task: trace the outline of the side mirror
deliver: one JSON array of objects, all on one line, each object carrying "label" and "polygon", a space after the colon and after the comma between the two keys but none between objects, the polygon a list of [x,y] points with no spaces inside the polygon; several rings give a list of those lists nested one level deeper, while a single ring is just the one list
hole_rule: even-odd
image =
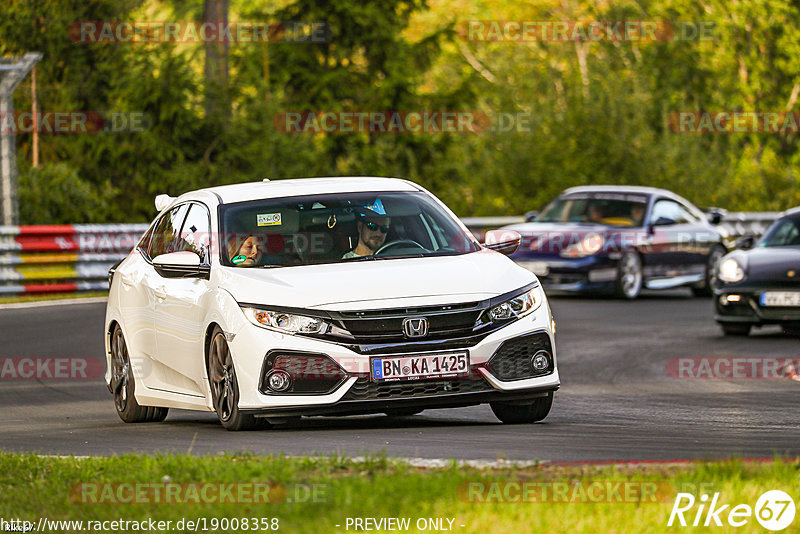
[{"label": "side mirror", "polygon": [[709,213],[708,218],[709,223],[713,225],[719,225],[722,221],[723,217],[723,213],[718,210],[714,210]]},{"label": "side mirror", "polygon": [[525,212],[524,219],[525,217],[525,222],[533,222],[538,215],[538,211],[530,211],[526,213]]},{"label": "side mirror", "polygon": [[746,250],[753,248],[755,241],[755,236],[743,236],[736,240],[735,245],[736,248]]},{"label": "side mirror", "polygon": [[179,251],[160,255],[153,259],[153,264],[156,271],[159,275],[165,278],[201,278],[208,279],[210,275],[210,265],[201,265],[199,256],[193,252],[187,251]]},{"label": "side mirror", "polygon": [[499,252],[506,255],[511,255],[517,250],[521,242],[521,235],[517,232],[513,230],[490,230],[486,232],[484,246],[489,249]]},{"label": "side mirror", "polygon": [[652,226],[667,226],[676,224],[676,220],[666,217],[660,217],[652,223]]}]

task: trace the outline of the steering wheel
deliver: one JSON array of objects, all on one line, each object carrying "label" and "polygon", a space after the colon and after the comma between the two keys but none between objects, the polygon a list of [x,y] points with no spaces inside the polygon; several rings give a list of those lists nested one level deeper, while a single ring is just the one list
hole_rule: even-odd
[{"label": "steering wheel", "polygon": [[400,239],[385,244],[375,251],[374,255],[378,255],[391,248],[396,246],[405,245],[409,245],[414,246],[424,251],[428,250],[427,249],[415,241],[408,239]]}]

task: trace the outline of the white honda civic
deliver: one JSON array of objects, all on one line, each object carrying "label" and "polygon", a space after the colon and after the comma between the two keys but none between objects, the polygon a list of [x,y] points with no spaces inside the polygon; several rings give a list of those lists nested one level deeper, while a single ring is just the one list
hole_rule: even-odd
[{"label": "white honda civic", "polygon": [[231,430],[265,427],[302,416],[383,413],[393,416],[414,415],[426,409],[488,404],[503,423],[531,423],[546,418],[560,383],[557,369],[553,319],[547,299],[536,277],[506,257],[518,247],[520,235],[512,231],[490,231],[482,245],[441,201],[411,181],[385,178],[311,178],[248,183],[202,189],[176,197],[156,196],[158,215],[132,252],[109,272],[110,290],[105,323],[107,366],[105,378],[121,420],[128,422],[163,421],[169,408],[215,411],[224,428]]}]

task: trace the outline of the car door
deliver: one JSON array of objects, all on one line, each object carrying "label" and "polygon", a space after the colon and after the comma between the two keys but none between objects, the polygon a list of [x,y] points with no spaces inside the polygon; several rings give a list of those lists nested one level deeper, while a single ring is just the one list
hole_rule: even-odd
[{"label": "car door", "polygon": [[162,277],[155,271],[152,261],[157,256],[174,251],[174,243],[189,206],[185,204],[175,207],[164,213],[154,226],[148,247],[143,257],[145,264],[141,271],[141,275],[136,282],[142,295],[146,296],[147,306],[147,333],[141,332],[136,334],[142,339],[146,338],[147,352],[147,360],[142,363],[142,384],[153,389],[170,390],[171,374],[164,361],[164,355],[158,350],[156,326],[160,303],[165,295],[165,289]]},{"label": "car door", "polygon": [[[203,321],[205,316],[204,297],[209,292],[209,282],[201,278],[166,278],[159,276],[159,291],[155,305],[155,325],[157,346],[160,360],[176,373],[171,379],[174,392],[183,394],[205,396],[204,328]],[[202,264],[210,264],[210,213],[207,207],[199,203],[186,204],[188,209],[172,244],[173,251],[189,251],[199,254]]]},{"label": "car door", "polygon": [[691,236],[690,228],[683,213],[683,209],[677,201],[667,198],[658,198],[654,204],[649,218],[648,233],[650,237],[650,248],[644,268],[646,278],[659,278],[679,276],[687,273],[690,262]]},{"label": "car door", "polygon": [[145,234],[138,244],[133,254],[115,270],[114,282],[118,283],[120,316],[122,321],[132,364],[135,371],[137,380],[146,380],[148,373],[142,371],[151,367],[150,361],[155,357],[157,352],[154,327],[155,297],[149,279],[152,269],[149,258],[149,254],[152,238],[161,220],[159,219]]},{"label": "car door", "polygon": [[716,242],[716,235],[704,221],[704,216],[684,203],[679,202],[680,210],[680,216],[682,221],[680,229],[682,233],[681,237],[685,254],[685,274],[704,278],[706,267],[707,259],[711,249]]}]

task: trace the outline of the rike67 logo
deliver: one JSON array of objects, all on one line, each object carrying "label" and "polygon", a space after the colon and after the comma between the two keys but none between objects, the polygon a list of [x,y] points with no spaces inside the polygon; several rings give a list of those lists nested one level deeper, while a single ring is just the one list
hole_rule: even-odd
[{"label": "rike67 logo", "polygon": [[771,490],[762,494],[756,502],[754,508],[747,504],[736,504],[724,503],[720,497],[720,493],[714,493],[709,503],[709,495],[703,493],[698,500],[692,493],[678,493],[668,520],[667,526],[722,526],[739,527],[748,524],[754,516],[756,520],[763,528],[772,531],[782,531],[792,524],[795,516],[795,504],[792,498],[785,492],[778,490]]}]

